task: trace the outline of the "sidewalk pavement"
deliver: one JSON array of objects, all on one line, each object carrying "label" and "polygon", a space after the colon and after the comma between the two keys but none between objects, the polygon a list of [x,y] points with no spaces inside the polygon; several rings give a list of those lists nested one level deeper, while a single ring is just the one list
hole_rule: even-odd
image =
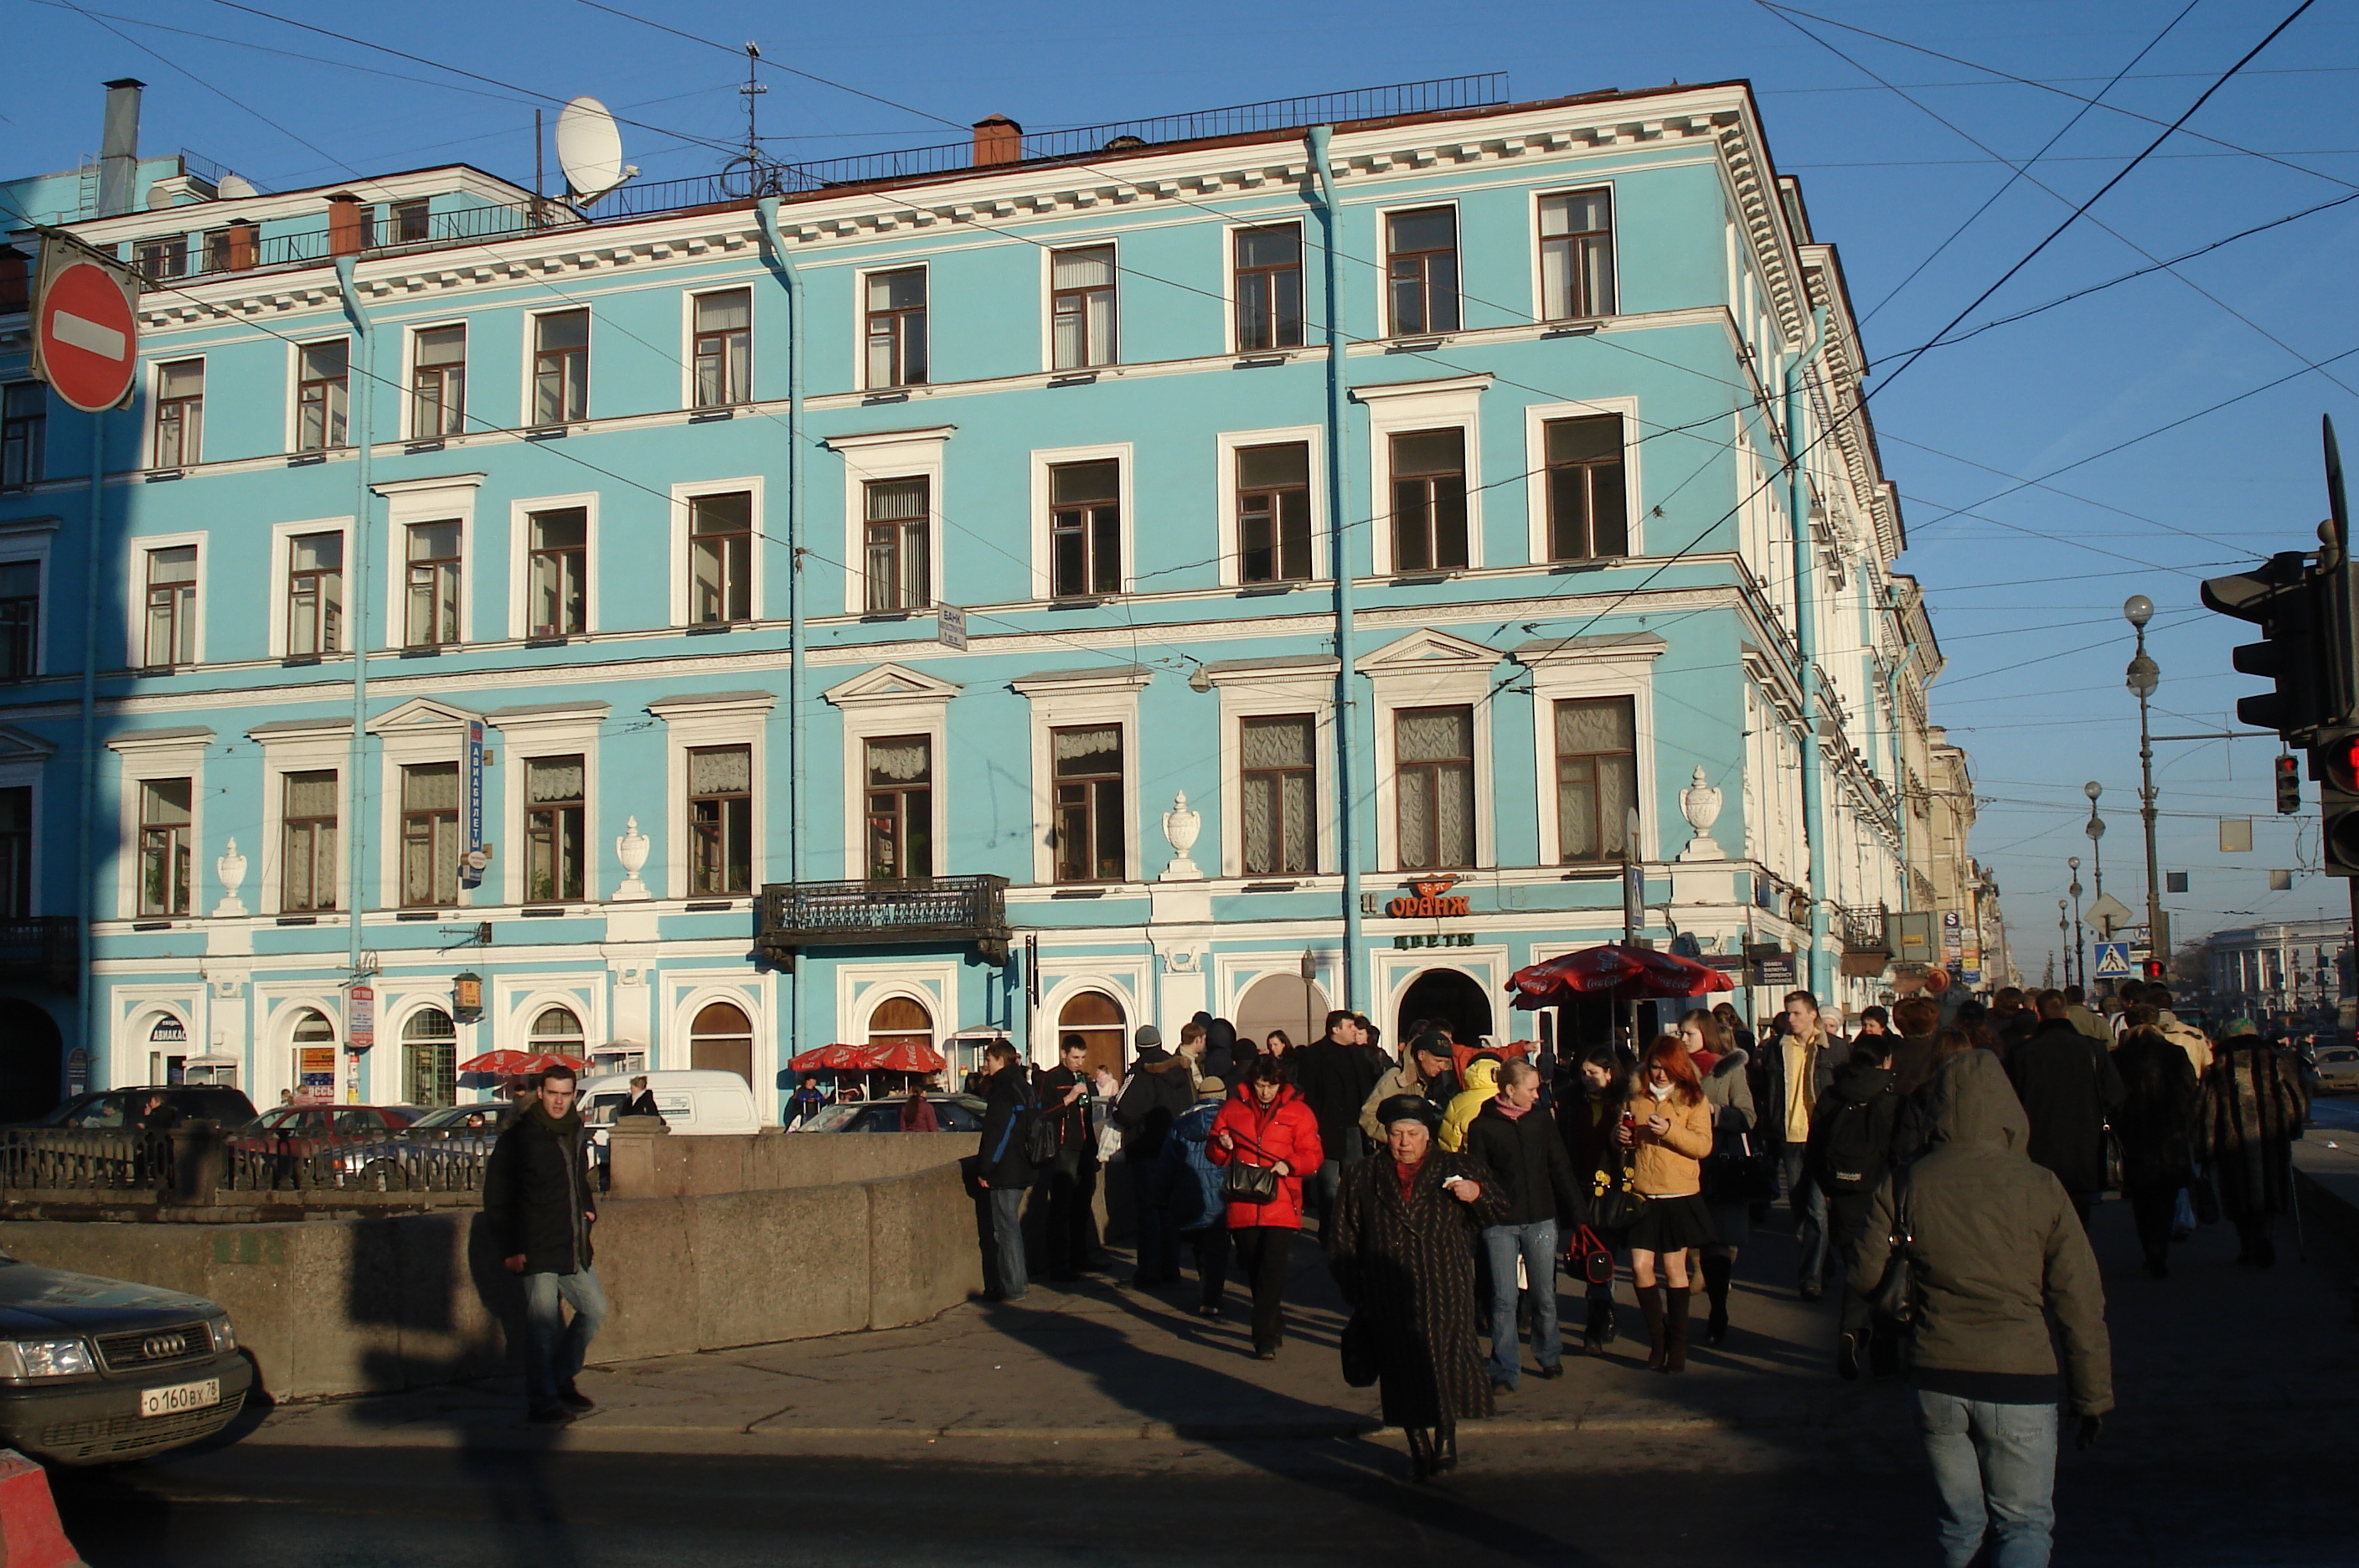
[{"label": "sidewalk pavement", "polygon": [[[929,1453],[966,1460],[1078,1456],[1066,1443],[1127,1464],[1155,1447],[1355,1437],[1376,1430],[1377,1392],[1344,1385],[1334,1349],[1344,1315],[1311,1236],[1296,1249],[1286,1345],[1274,1364],[1251,1358],[1243,1298],[1233,1283],[1223,1322],[1196,1319],[1193,1283],[1147,1293],[1116,1287],[1117,1267],[1073,1287],[1038,1285],[1018,1303],[970,1302],[917,1327],[592,1367],[582,1381],[598,1409],[562,1431],[526,1426],[516,1379],[277,1409],[240,1445],[397,1446],[727,1454]],[[1722,1456],[1915,1447],[1907,1405],[1892,1383],[1839,1381],[1832,1370],[1833,1301],[1802,1304],[1791,1286],[1796,1253],[1790,1235],[1759,1228],[1741,1255],[1731,1334],[1723,1348],[1703,1347],[1701,1297],[1689,1372],[1674,1377],[1645,1370],[1646,1341],[1626,1279],[1617,1286],[1622,1334],[1601,1360],[1580,1355],[1578,1285],[1560,1279],[1572,1342],[1562,1379],[1538,1380],[1527,1349],[1520,1390],[1500,1398],[1498,1418],[1461,1428],[1468,1444],[1560,1454],[1573,1437],[1627,1453],[1701,1443]],[[2211,1445],[2247,1424],[2270,1433],[2343,1424],[2358,1359],[2341,1284],[2347,1260],[2324,1268],[2297,1259],[2287,1225],[2280,1267],[2267,1272],[2235,1266],[2231,1228],[2215,1225],[2173,1250],[2169,1281],[2145,1277],[2125,1204],[2105,1203],[2093,1227],[2106,1281],[2119,1406],[2107,1443]],[[2339,1245],[2311,1227],[2310,1255]]]}]

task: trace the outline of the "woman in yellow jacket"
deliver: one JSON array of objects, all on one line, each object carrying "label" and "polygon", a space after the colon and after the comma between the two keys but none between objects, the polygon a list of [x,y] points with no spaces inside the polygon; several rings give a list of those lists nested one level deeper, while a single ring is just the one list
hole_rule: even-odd
[{"label": "woman in yellow jacket", "polygon": [[[1634,1284],[1650,1333],[1649,1368],[1672,1373],[1685,1369],[1690,1300],[1687,1267],[1687,1249],[1715,1245],[1718,1235],[1701,1192],[1701,1164],[1712,1149],[1712,1115],[1689,1052],[1679,1036],[1664,1035],[1655,1040],[1640,1068],[1640,1091],[1631,1098],[1616,1138],[1634,1152],[1634,1188],[1641,1202],[1640,1214],[1627,1231]],[[1668,1293],[1656,1279],[1659,1262]]]},{"label": "woman in yellow jacket", "polygon": [[1498,1095],[1497,1073],[1502,1059],[1487,1052],[1477,1056],[1469,1063],[1464,1075],[1465,1088],[1451,1098],[1437,1139],[1443,1150],[1453,1153],[1462,1151],[1469,1127],[1484,1105]]}]

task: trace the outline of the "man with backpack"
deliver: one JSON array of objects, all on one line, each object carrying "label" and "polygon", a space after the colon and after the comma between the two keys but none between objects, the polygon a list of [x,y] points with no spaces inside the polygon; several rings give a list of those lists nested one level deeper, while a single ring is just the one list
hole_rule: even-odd
[{"label": "man with backpack", "polygon": [[986,1285],[985,1300],[1015,1301],[1027,1293],[1028,1279],[1021,1219],[1023,1198],[1038,1173],[1032,1135],[1037,1127],[1053,1131],[1053,1123],[1040,1116],[1018,1053],[1014,1046],[1002,1040],[986,1048],[983,1066],[987,1074],[988,1098],[978,1150],[977,1185],[984,1191],[989,1208],[993,1252],[985,1262],[995,1262],[995,1278]]},{"label": "man with backpack", "polygon": [[[1862,1036],[1814,1107],[1808,1147],[1807,1169],[1826,1198],[1828,1237],[1846,1272],[1854,1259],[1875,1194],[1890,1170],[1894,1127],[1901,1100],[1885,1046],[1893,1037]],[[1849,1290],[1843,1292],[1837,1369],[1847,1381],[1858,1377],[1861,1348],[1871,1338],[1872,1309],[1865,1298]],[[1879,1367],[1897,1361],[1879,1354]]]}]

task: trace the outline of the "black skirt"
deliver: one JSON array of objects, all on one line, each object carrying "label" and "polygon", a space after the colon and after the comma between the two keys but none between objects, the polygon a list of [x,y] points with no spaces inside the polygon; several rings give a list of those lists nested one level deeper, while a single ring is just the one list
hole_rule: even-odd
[{"label": "black skirt", "polygon": [[1626,1247],[1631,1250],[1662,1254],[1716,1245],[1720,1239],[1707,1203],[1699,1193],[1674,1197],[1642,1197],[1640,1214],[1626,1232]]}]

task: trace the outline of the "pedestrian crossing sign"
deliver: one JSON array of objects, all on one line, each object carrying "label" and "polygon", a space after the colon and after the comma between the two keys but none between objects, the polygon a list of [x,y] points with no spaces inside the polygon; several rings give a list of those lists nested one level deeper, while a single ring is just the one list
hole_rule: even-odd
[{"label": "pedestrian crossing sign", "polygon": [[2134,977],[2135,973],[2130,958],[2131,943],[2106,942],[2094,944],[2096,960],[2092,973],[2096,979],[2126,979]]}]

